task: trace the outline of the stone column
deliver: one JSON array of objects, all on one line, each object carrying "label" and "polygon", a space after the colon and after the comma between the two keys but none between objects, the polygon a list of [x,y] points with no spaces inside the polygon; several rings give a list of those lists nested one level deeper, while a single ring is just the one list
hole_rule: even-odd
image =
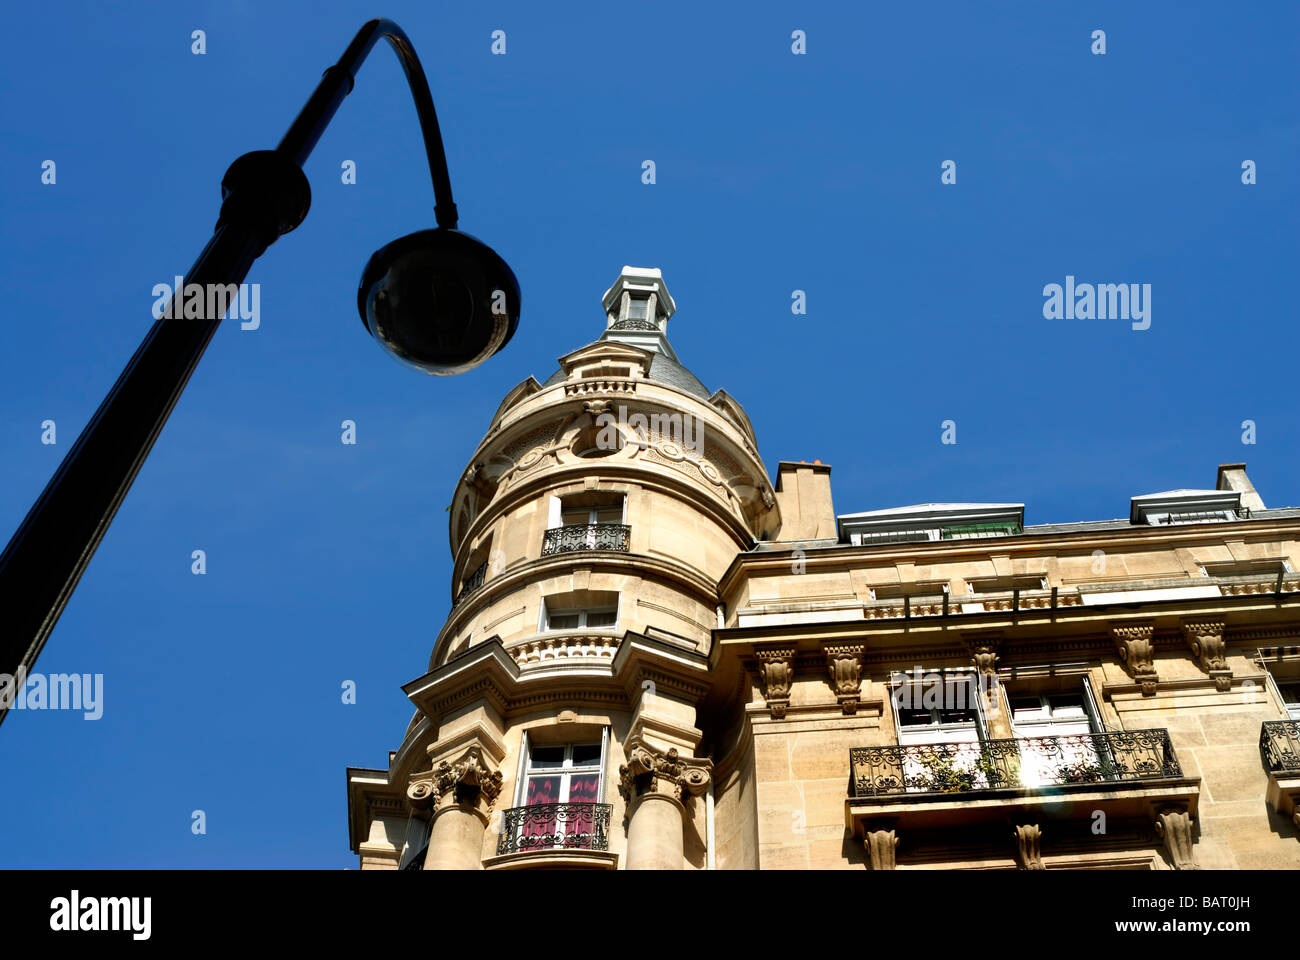
[{"label": "stone column", "polygon": [[707,760],[680,757],[675,747],[664,752],[639,739],[627,743],[627,763],[620,767],[620,793],[627,804],[628,840],[626,869],[681,870],[683,865],[685,804],[708,788],[712,763]]},{"label": "stone column", "polygon": [[481,749],[475,746],[469,748],[454,761],[443,760],[437,767],[416,777],[407,792],[411,804],[418,809],[432,808],[429,846],[424,865],[424,870],[481,869],[484,835],[494,802],[501,789],[502,775],[487,766]]}]

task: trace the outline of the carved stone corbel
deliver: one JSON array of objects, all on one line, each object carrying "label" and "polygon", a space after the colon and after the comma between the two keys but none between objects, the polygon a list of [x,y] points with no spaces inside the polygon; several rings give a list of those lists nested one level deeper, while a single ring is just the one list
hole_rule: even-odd
[{"label": "carved stone corbel", "polygon": [[486,823],[502,785],[502,774],[487,767],[481,748],[472,745],[456,761],[443,760],[437,767],[413,776],[407,791],[407,798],[415,809],[436,811],[446,807],[456,806],[472,808]]},{"label": "carved stone corbel", "polygon": [[1045,869],[1041,856],[1041,831],[1038,825],[1034,824],[1014,825],[1014,833],[1017,844],[1017,859],[1020,870],[1041,870]]},{"label": "carved stone corbel", "polygon": [[1165,807],[1158,812],[1155,822],[1156,835],[1163,840],[1165,850],[1170,861],[1176,870],[1200,870],[1199,865],[1194,861],[1193,846],[1193,822],[1187,810],[1177,807]]},{"label": "carved stone corbel", "polygon": [[1111,628],[1111,636],[1116,644],[1119,656],[1128,672],[1136,682],[1140,684],[1143,696],[1154,696],[1159,678],[1153,664],[1154,647],[1152,642],[1153,626],[1125,626]]},{"label": "carved stone corbel", "polygon": [[774,719],[784,719],[788,707],[794,672],[795,649],[783,649],[761,650],[756,651],[759,676],[770,715]]},{"label": "carved stone corbel", "polygon": [[987,635],[985,636],[969,636],[964,638],[971,653],[971,661],[981,675],[995,678],[997,673],[998,649],[999,637]]},{"label": "carved stone corbel", "polygon": [[865,832],[864,844],[867,855],[867,868],[873,870],[894,870],[896,866],[896,851],[899,840],[892,828],[882,828],[872,829],[868,827]]},{"label": "carved stone corbel", "polygon": [[825,651],[831,686],[840,704],[844,715],[854,715],[860,702],[861,692],[861,674],[864,645],[827,645]]},{"label": "carved stone corbel", "polygon": [[669,796],[680,804],[688,796],[700,796],[706,791],[711,780],[712,763],[707,759],[680,756],[674,747],[665,752],[637,738],[628,742],[626,749],[627,762],[619,767],[619,791],[625,802],[629,817],[635,803],[649,795]]},{"label": "carved stone corbel", "polygon": [[1215,682],[1216,689],[1221,692],[1230,691],[1232,680],[1232,672],[1227,666],[1225,656],[1224,622],[1183,623],[1184,634],[1193,654],[1202,668]]}]

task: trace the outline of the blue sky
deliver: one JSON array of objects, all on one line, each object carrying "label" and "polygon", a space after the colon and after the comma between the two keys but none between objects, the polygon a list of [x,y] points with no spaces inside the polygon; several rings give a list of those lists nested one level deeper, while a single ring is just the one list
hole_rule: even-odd
[{"label": "blue sky", "polygon": [[[446,503],[502,394],[601,332],[600,296],[624,264],[661,267],[679,308],[668,330],[681,359],[711,388],[724,387],[747,407],[766,458],[831,462],[835,507],[842,513],[937,500],[1025,501],[1027,523],[1125,517],[1131,495],[1213,482],[1218,463],[1243,460],[1269,506],[1300,504],[1300,419],[1295,402],[1299,6],[1293,3],[889,4],[594,4],[256,3],[27,4],[6,13],[13,44],[0,71],[0,259],[7,299],[0,387],[0,534],[14,530],[151,324],[152,287],[189,267],[216,219],[221,173],[243,151],[274,147],[323,71],[369,16],[393,16],[415,41],[434,90],[463,228],[493,246],[512,266],[524,290],[520,332],[500,356],[461,378],[425,378],[394,363],[362,331],[355,286],[373,249],[432,223],[432,199],[414,112],[395,57],[378,48],[306,168],[314,194],[309,219],[259,260],[248,281],[261,283],[261,329],[223,325],[40,657],[40,671],[104,674],[103,718],[56,711],[14,713],[0,729],[0,866],[348,867],[344,767],[384,765],[412,713],[398,686],[420,674],[450,602]],[[1151,329],[1137,332],[1124,320],[1044,320],[1042,287],[1070,275],[1082,282],[1152,284]],[[808,316],[791,316],[794,289],[807,291]],[[340,444],[341,420],[357,422],[358,444]],[[190,574],[193,549],[207,551],[207,574]],[[791,54],[792,30],[807,31],[807,55]],[[494,29],[506,31],[507,55],[490,54]],[[957,422],[957,444],[939,443],[945,419]],[[340,183],[342,161],[356,161],[357,184]],[[957,184],[940,183],[942,161],[956,161]],[[190,832],[193,810],[206,811],[207,835]],[[192,30],[206,31],[206,54],[191,54]],[[1090,53],[1094,29],[1106,31],[1106,55]],[[45,419],[56,421],[57,444],[39,442]],[[1255,161],[1258,183],[1241,184],[1242,161]],[[56,161],[57,183],[40,183],[44,160]],[[357,683],[357,704],[340,703],[345,680]],[[641,183],[643,160],[656,161],[656,184]]]}]

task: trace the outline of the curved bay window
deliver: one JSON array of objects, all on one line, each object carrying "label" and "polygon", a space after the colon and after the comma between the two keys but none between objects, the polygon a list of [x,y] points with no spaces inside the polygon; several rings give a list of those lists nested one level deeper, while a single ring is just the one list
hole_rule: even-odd
[{"label": "curved bay window", "polygon": [[506,812],[499,852],[562,849],[607,850],[610,805],[601,803],[604,789],[604,765],[608,736],[607,728],[599,740],[562,744],[530,743],[525,732],[515,807]]}]

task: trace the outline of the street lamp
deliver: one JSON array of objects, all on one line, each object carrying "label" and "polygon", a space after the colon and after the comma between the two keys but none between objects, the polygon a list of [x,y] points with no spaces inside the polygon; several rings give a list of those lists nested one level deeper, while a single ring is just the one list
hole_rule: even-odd
[{"label": "street lamp", "polygon": [[[458,220],[435,110],[423,69],[407,36],[395,22],[376,18],[362,27],[337,63],[326,70],[318,86],[275,150],[256,151],[237,158],[222,178],[222,208],[212,236],[174,294],[178,305],[188,287],[238,289],[255,260],[279,237],[302,223],[310,206],[310,186],[301,169],[344,98],[353,88],[356,71],[381,37],[389,41],[401,62],[417,108],[434,189],[436,228],[404,236],[376,252],[365,267],[357,303],[366,329],[395,357],[430,374],[447,375],[468,371],[501,349],[516,331],[521,305],[519,285],[508,265],[486,245],[456,229]],[[217,309],[198,319],[182,319],[185,311],[173,309],[155,323],[0,556],[0,671],[12,674],[8,692],[13,693],[35,661],[220,322],[229,300],[226,292]],[[0,723],[7,715],[12,695],[0,700]]]}]

